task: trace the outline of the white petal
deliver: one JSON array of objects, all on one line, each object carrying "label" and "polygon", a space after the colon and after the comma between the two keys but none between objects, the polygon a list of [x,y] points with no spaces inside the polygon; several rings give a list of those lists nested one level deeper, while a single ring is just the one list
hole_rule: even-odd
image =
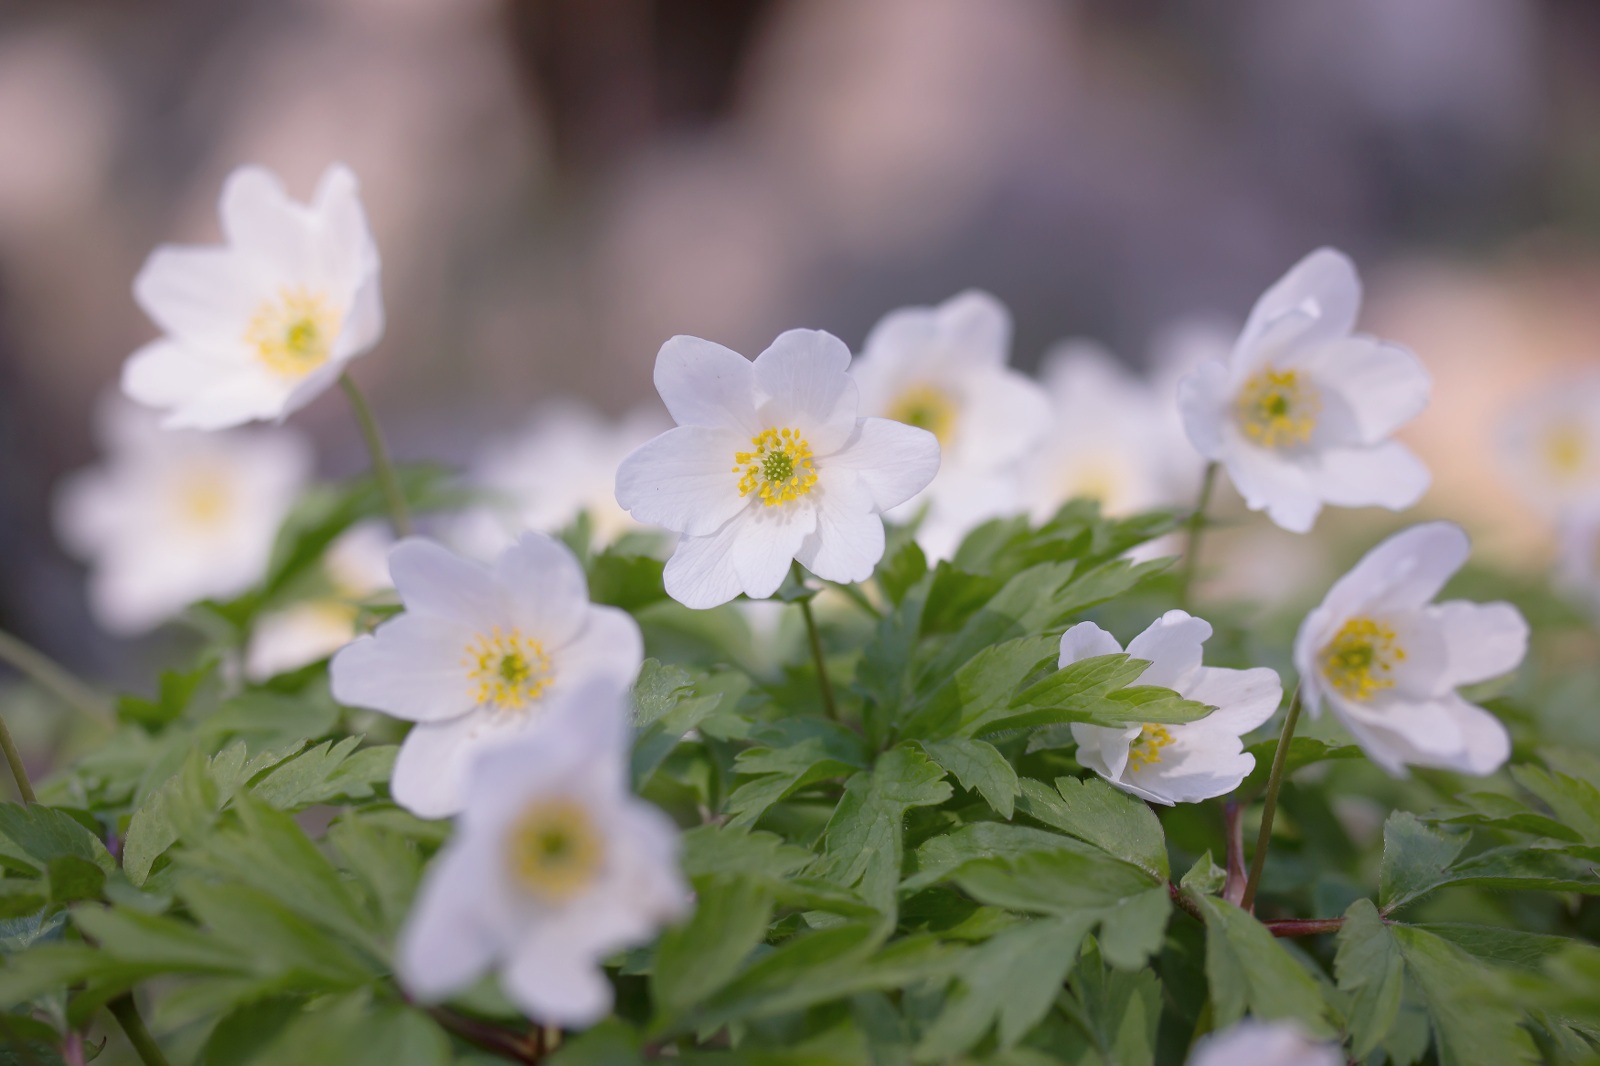
[{"label": "white petal", "polygon": [[275,379],[263,367],[247,364],[238,371],[219,380],[209,388],[195,393],[177,405],[163,422],[164,428],[212,430],[231,428],[253,421],[280,419],[285,413],[290,389],[286,380]]},{"label": "white petal", "polygon": [[1182,692],[1185,697],[1218,708],[1203,720],[1208,728],[1223,729],[1243,737],[1272,718],[1282,700],[1282,682],[1276,671],[1269,668],[1235,669],[1202,667]]},{"label": "white petal", "polygon": [[242,166],[233,171],[224,182],[219,209],[223,231],[230,246],[253,260],[266,272],[282,283],[309,280],[314,277],[315,261],[309,211],[290,200],[279,178],[270,171],[258,166]]},{"label": "white petal", "polygon": [[[339,300],[353,303],[352,294],[361,286],[370,287],[376,297],[379,258],[359,195],[359,182],[346,166],[335,164],[328,167],[320,178],[312,200],[310,213],[314,221],[317,259],[315,275],[306,280],[338,295]],[[381,305],[377,306],[381,331]]]},{"label": "white petal", "polygon": [[1130,744],[1141,732],[1141,727],[1137,726],[1122,729],[1095,726],[1079,723],[1071,723],[1071,732],[1078,746],[1075,757],[1080,764],[1092,770],[1114,784],[1118,784],[1126,768]]},{"label": "white petal", "polygon": [[763,418],[778,428],[789,427],[801,429],[815,455],[827,455],[841,446],[855,429],[859,402],[856,383],[848,373],[851,356],[846,344],[825,331],[796,329],[781,334],[754,360],[753,369],[756,386],[770,399],[761,407]]},{"label": "white petal", "polygon": [[1370,447],[1330,449],[1319,454],[1305,468],[1312,490],[1329,504],[1348,507],[1379,506],[1398,511],[1411,507],[1425,494],[1432,480],[1428,468],[1408,449],[1398,442],[1390,441]]},{"label": "white petal", "polygon": [[680,335],[668,340],[659,351],[654,373],[655,385],[670,413],[679,425],[695,425],[733,430],[745,437],[757,435],[763,428],[756,418],[757,397],[753,365],[741,355],[723,346],[698,338]]},{"label": "white petal", "polygon": [[1011,316],[1004,304],[992,295],[981,290],[970,289],[950,298],[933,309],[937,324],[951,346],[963,352],[965,361],[978,361],[998,366],[1007,363],[1012,331]]},{"label": "white petal", "polygon": [[1417,357],[1404,347],[1359,335],[1319,347],[1305,364],[1320,388],[1337,393],[1353,417],[1359,442],[1374,444],[1386,439],[1426,408],[1431,390],[1431,378]]},{"label": "white petal", "polygon": [[770,507],[757,506],[731,523],[739,528],[739,535],[733,540],[730,556],[744,593],[752,599],[764,599],[772,595],[782,583],[807,536],[817,529],[817,514],[814,506],[798,506],[809,501],[802,501]]},{"label": "white petal", "polygon": [[264,299],[272,295],[246,261],[227,248],[160,246],[149,256],[134,281],[134,296],[142,310],[170,336],[185,341],[210,355],[246,359],[245,329]]},{"label": "white petal", "polygon": [[870,417],[859,420],[855,434],[842,449],[826,458],[824,471],[850,471],[854,474],[878,511],[886,511],[905,502],[927,487],[937,473],[940,465],[940,451],[937,438],[929,431],[883,418]]},{"label": "white petal", "polygon": [[1229,427],[1224,434],[1235,439],[1224,460],[1229,476],[1251,510],[1265,510],[1274,523],[1291,532],[1305,533],[1310,531],[1321,508],[1321,501],[1310,484],[1306,470],[1296,463],[1238,439],[1238,435]]},{"label": "white petal", "polygon": [[493,572],[504,597],[511,621],[530,637],[552,647],[564,644],[575,635],[588,619],[590,608],[586,576],[578,560],[566,545],[544,534],[527,532],[497,558]]},{"label": "white petal", "polygon": [[1244,753],[1238,736],[1229,731],[1210,728],[1200,722],[1193,725],[1170,727],[1172,742],[1159,750],[1157,761],[1123,771],[1124,784],[1136,786],[1167,804],[1195,802],[1233,792],[1254,767],[1254,757]]},{"label": "white petal", "polygon": [[454,621],[430,615],[406,613],[380,625],[373,635],[361,637],[336,653],[330,664],[330,684],[335,699],[348,706],[363,707],[413,721],[439,721],[463,715],[478,704],[464,661],[465,652],[476,636],[474,631]]},{"label": "white petal", "polygon": [[1463,745],[1459,755],[1444,768],[1479,776],[1486,776],[1494,773],[1508,761],[1511,751],[1511,743],[1508,731],[1498,718],[1488,711],[1457,697],[1447,700],[1451,705],[1463,738]]},{"label": "white petal", "polygon": [[1213,634],[1210,624],[1181,610],[1170,610],[1130,641],[1127,651],[1131,658],[1147,660],[1151,664],[1140,677],[1138,683],[1176,689],[1182,687],[1200,666],[1202,659],[1202,644]]},{"label": "white petal", "polygon": [[398,938],[396,966],[401,983],[411,995],[424,1002],[437,1002],[471,983],[489,968],[499,948],[497,938],[481,919],[479,892],[474,889],[493,872],[476,868],[461,848],[451,848],[438,858],[420,888],[417,900]]},{"label": "white petal", "polygon": [[1515,606],[1502,602],[1481,604],[1464,601],[1449,601],[1428,609],[1424,613],[1442,629],[1449,663],[1449,685],[1453,687],[1483,681],[1509,673],[1521,663],[1527,651],[1529,626]]},{"label": "white petal", "polygon": [[505,621],[501,592],[490,568],[462,558],[435,542],[419,537],[411,537],[397,543],[389,552],[389,571],[395,587],[409,613],[435,615],[476,631]]},{"label": "white petal", "polygon": [[848,583],[863,581],[871,576],[884,551],[883,523],[866,489],[854,477],[831,477],[811,494],[816,498],[817,522],[815,530],[805,538],[794,557],[812,573],[826,580]]},{"label": "white petal", "polygon": [[1061,638],[1058,666],[1062,668],[1084,659],[1105,655],[1122,653],[1123,649],[1113,636],[1093,622],[1081,622],[1068,629]]},{"label": "white petal", "polygon": [[707,609],[732,600],[742,592],[742,585],[731,560],[732,547],[742,530],[742,521],[734,518],[713,534],[701,537],[686,535],[680,539],[664,570],[664,588],[672,598],[690,608]]},{"label": "white petal", "polygon": [[1217,362],[1205,362],[1196,367],[1181,379],[1178,385],[1177,400],[1185,431],[1190,442],[1204,458],[1214,461],[1221,460],[1225,454],[1224,423],[1228,417],[1231,400],[1229,373],[1226,366]]},{"label": "white petal", "polygon": [[1394,776],[1405,776],[1405,765],[1444,765],[1461,754],[1465,747],[1460,717],[1453,711],[1454,697],[1425,702],[1377,699],[1367,703],[1351,700],[1335,692],[1328,694],[1327,702],[1373,762]]},{"label": "white petal", "polygon": [[750,447],[749,438],[725,429],[695,426],[674,427],[638,448],[623,460],[616,473],[617,503],[637,520],[698,537],[711,534],[752,503],[752,497],[741,497],[738,490],[740,474],[735,471],[734,455]]},{"label": "white petal", "polygon": [[442,818],[457,814],[464,806],[473,764],[480,755],[539,729],[545,708],[537,705],[523,712],[506,713],[479,709],[444,721],[417,723],[404,739],[389,783],[394,800],[421,818]]},{"label": "white petal", "polygon": [[1344,1066],[1345,1056],[1334,1044],[1313,1042],[1292,1020],[1261,1021],[1252,1017],[1243,1020],[1226,1030],[1211,1033],[1197,1041],[1187,1066]]},{"label": "white petal", "polygon": [[1379,615],[1420,607],[1430,602],[1454,573],[1466,562],[1471,546],[1463,529],[1451,522],[1431,522],[1410,527],[1390,537],[1366,554],[1348,573],[1333,585],[1323,603],[1328,612],[1328,624],[1334,627],[1357,615]]},{"label": "white petal", "polygon": [[961,409],[946,455],[946,461],[979,470],[990,471],[1019,459],[1043,440],[1050,428],[1051,410],[1047,394],[1032,378],[1003,366],[982,368],[959,379]]},{"label": "white petal", "polygon": [[595,960],[587,957],[571,957],[538,950],[543,945],[537,942],[520,948],[501,971],[506,994],[534,1019],[548,1024],[571,1028],[586,1028],[603,1018],[610,1010],[613,996],[612,987]]},{"label": "white petal", "polygon": [[1330,339],[1348,335],[1354,328],[1361,304],[1361,286],[1355,266],[1342,252],[1326,247],[1312,252],[1293,267],[1258,299],[1251,312],[1240,338],[1240,346],[1261,336],[1271,323],[1287,314],[1302,312],[1315,320],[1315,328],[1305,339]]},{"label": "white petal", "polygon": [[341,321],[338,335],[330,351],[330,361],[340,365],[372,348],[382,337],[385,325],[379,277],[374,272],[358,284]]},{"label": "white petal", "polygon": [[552,700],[572,686],[605,682],[609,691],[623,691],[632,687],[643,661],[643,641],[639,626],[627,612],[615,608],[585,605],[581,628],[571,639],[551,651],[554,680],[550,694]]}]

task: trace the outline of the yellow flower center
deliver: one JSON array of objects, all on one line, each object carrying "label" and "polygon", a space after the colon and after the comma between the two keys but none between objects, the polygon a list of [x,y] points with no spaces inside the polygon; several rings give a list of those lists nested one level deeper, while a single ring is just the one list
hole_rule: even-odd
[{"label": "yellow flower center", "polygon": [[514,626],[508,633],[496,625],[488,634],[481,634],[466,648],[464,661],[477,703],[505,710],[521,710],[538,699],[553,680],[552,663],[539,641],[526,637]]},{"label": "yellow flower center", "polygon": [[184,479],[178,494],[178,510],[183,520],[191,526],[200,529],[210,529],[220,524],[231,508],[233,498],[229,482],[216,471],[207,469],[194,472]]},{"label": "yellow flower center", "polygon": [[927,384],[916,384],[903,391],[890,406],[887,418],[924,429],[934,434],[941,444],[948,444],[955,427],[958,409],[954,398],[946,391]]},{"label": "yellow flower center", "polygon": [[1549,427],[1542,439],[1543,456],[1552,473],[1562,479],[1570,479],[1582,472],[1588,456],[1587,440],[1582,428],[1574,423],[1568,422]]},{"label": "yellow flower center", "polygon": [[579,894],[596,879],[603,857],[601,837],[588,810],[577,802],[567,799],[551,799],[532,803],[511,826],[506,841],[506,856],[509,870],[518,886],[529,894],[547,903],[562,903]]},{"label": "yellow flower center", "polygon": [[1406,651],[1397,643],[1395,631],[1390,627],[1369,617],[1348,620],[1321,652],[1323,672],[1330,684],[1348,698],[1365,701],[1380,691],[1393,687],[1392,672],[1395,664],[1406,659]]},{"label": "yellow flower center", "polygon": [[1245,435],[1256,444],[1269,448],[1286,448],[1306,443],[1314,430],[1321,407],[1320,395],[1314,384],[1294,370],[1279,371],[1268,368],[1257,373],[1246,381],[1237,398],[1236,409],[1238,422]]},{"label": "yellow flower center", "polygon": [[768,428],[750,440],[754,450],[735,453],[733,472],[742,474],[738,484],[741,498],[757,492],[766,507],[793,501],[808,494],[818,480],[809,443],[801,437],[799,431],[791,428],[777,429]]},{"label": "yellow flower center", "polygon": [[1174,739],[1167,727],[1161,724],[1145,723],[1142,727],[1140,735],[1130,744],[1128,766],[1135,771],[1161,762],[1161,750],[1173,743]]},{"label": "yellow flower center", "polygon": [[322,294],[298,286],[282,288],[277,297],[262,304],[246,328],[245,339],[269,370],[284,377],[300,378],[327,362],[341,320]]}]

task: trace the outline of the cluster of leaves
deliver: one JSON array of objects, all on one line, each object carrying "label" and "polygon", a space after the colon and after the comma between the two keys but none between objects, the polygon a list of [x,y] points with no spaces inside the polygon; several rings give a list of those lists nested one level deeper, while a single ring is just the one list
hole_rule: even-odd
[{"label": "cluster of leaves", "polygon": [[[1540,751],[1538,717],[1505,709],[1519,733],[1519,757],[1509,776],[1473,790],[1442,774],[1394,785],[1333,737],[1297,738],[1287,758],[1299,775],[1282,795],[1282,830],[1254,916],[1237,906],[1236,842],[1251,828],[1265,772],[1250,777],[1233,800],[1158,812],[1085,773],[1072,758],[1070,724],[1183,723],[1208,709],[1137,681],[1145,664],[1114,654],[1055,669],[1061,631],[1086,616],[1139,628],[1170,602],[1164,561],[1130,563],[1127,550],[1173,529],[1169,515],[1110,522],[1075,504],[1041,527],[1001,520],[975,531],[952,561],[931,567],[910,538],[897,535],[868,589],[830,590],[818,611],[838,715],[825,714],[819,678],[797,634],[781,626],[763,655],[737,607],[690,613],[663,596],[660,561],[631,541],[590,554],[586,528],[572,531],[597,599],[634,612],[653,654],[636,687],[635,787],[684,825],[683,863],[698,900],[692,918],[611,964],[618,1005],[611,1020],[563,1039],[518,1016],[490,979],[440,1008],[410,1004],[392,978],[392,947],[423,870],[450,827],[413,818],[388,801],[393,726],[333,705],[321,665],[255,687],[232,680],[226,662],[255,613],[303,581],[337,531],[377,506],[367,485],[322,499],[287,528],[274,572],[260,591],[208,611],[225,622],[194,668],[165,676],[154,699],[124,698],[94,747],[48,782],[37,806],[0,805],[0,1063],[60,1063],[69,1038],[132,992],[172,1060],[215,1066],[302,1062],[410,1066],[548,1060],[559,1066],[626,1064],[660,1058],[759,1064],[995,1063],[1021,1065],[1182,1063],[1195,1037],[1244,1017],[1291,1018],[1363,1063],[1507,1064],[1592,1059],[1600,1033],[1600,921],[1586,897],[1600,892],[1600,760],[1571,749]],[[1378,841],[1342,799],[1426,811],[1390,813]],[[1262,772],[1276,741],[1252,746]],[[817,595],[795,582],[780,594],[790,600]]]}]

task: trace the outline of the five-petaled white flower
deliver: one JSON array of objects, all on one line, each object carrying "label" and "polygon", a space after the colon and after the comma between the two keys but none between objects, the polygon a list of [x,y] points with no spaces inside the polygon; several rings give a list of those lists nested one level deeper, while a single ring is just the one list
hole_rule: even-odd
[{"label": "five-petaled white flower", "polygon": [[397,972],[408,992],[427,1002],[442,999],[496,966],[504,990],[518,1006],[540,1022],[568,1027],[592,1025],[610,1010],[613,991],[599,964],[611,953],[642,942],[689,909],[690,894],[677,865],[677,829],[662,812],[628,793],[629,710],[624,695],[602,683],[589,683],[531,733],[476,760],[456,832],[427,875],[399,941]]},{"label": "five-petaled white flower", "polygon": [[860,387],[862,411],[924,428],[938,437],[942,452],[941,468],[927,491],[889,514],[896,520],[910,520],[927,505],[917,539],[933,558],[949,558],[967,531],[987,520],[1023,508],[1018,477],[1020,463],[1049,431],[1050,404],[1039,384],[1008,366],[1012,319],[1004,306],[991,295],[975,290],[960,294],[935,307],[907,307],[888,313],[871,331],[851,370]]},{"label": "five-petaled white flower", "polygon": [[108,454],[103,464],[74,473],[57,489],[54,524],[64,546],[90,564],[88,594],[91,611],[99,624],[117,636],[144,633],[198,600],[239,595],[263,577],[278,530],[311,473],[314,461],[310,445],[295,432],[277,429],[244,430],[215,435],[161,430],[152,414],[110,396],[97,412],[97,436]]},{"label": "five-petaled white flower", "polygon": [[[1198,801],[1233,791],[1255,766],[1254,756],[1244,752],[1241,738],[1270,719],[1281,701],[1282,687],[1278,675],[1268,667],[1240,670],[1202,666],[1202,644],[1213,634],[1210,624],[1179,610],[1168,611],[1128,644],[1127,655],[1150,662],[1138,683],[1169,688],[1184,697],[1216,708],[1208,716],[1189,723],[1168,725],[1150,723],[1119,728],[1072,724],[1079,762],[1118,788],[1149,801],[1166,805]],[[1059,664],[1062,668],[1086,658],[1123,652],[1114,637],[1093,623],[1083,621],[1063,634]]]},{"label": "five-petaled white flower", "polygon": [[165,334],[132,354],[124,368],[121,385],[130,399],[169,412],[164,423],[170,428],[218,429],[256,420],[281,420],[313,399],[339,377],[347,363],[373,346],[383,332],[378,253],[367,224],[353,173],[339,165],[323,174],[310,206],[291,201],[277,177],[263,168],[246,166],[229,174],[219,202],[225,246],[163,246],[153,251],[134,283],[134,297]]},{"label": "five-petaled white flower", "polygon": [[1197,1042],[1187,1066],[1343,1066],[1346,1058],[1335,1044],[1313,1040],[1294,1022],[1286,1020],[1268,1021],[1247,1018],[1225,1030],[1209,1034]]},{"label": "five-petaled white flower", "polygon": [[1309,532],[1323,504],[1404,509],[1418,501],[1431,482],[1427,469],[1406,447],[1389,439],[1396,430],[1424,410],[1431,380],[1419,361],[1405,348],[1353,332],[1362,293],[1354,266],[1343,254],[1325,247],[1307,256],[1258,300],[1227,361],[1204,363],[1180,382],[1179,401],[1189,439],[1206,459],[1221,463],[1251,510],[1264,510],[1277,525],[1294,532]]},{"label": "five-petaled white flower", "polygon": [[1374,762],[1393,775],[1404,776],[1406,765],[1442,768],[1478,775],[1491,774],[1508,759],[1511,744],[1506,729],[1491,713],[1460,698],[1456,688],[1506,674],[1518,666],[1526,651],[1529,627],[1510,603],[1431,602],[1469,555],[1469,540],[1460,527],[1445,521],[1412,526],[1379,544],[1331,588],[1323,602],[1301,624],[1293,652],[1307,708],[1315,716],[1327,705]]},{"label": "five-petaled white flower", "polygon": [[629,454],[617,472],[616,500],[637,519],[684,534],[665,570],[666,591],[692,608],[712,608],[742,593],[757,599],[773,595],[795,559],[820,578],[852,583],[869,577],[885,549],[881,513],[909,498],[928,484],[938,469],[941,451],[933,433],[884,418],[858,417],[857,387],[849,372],[850,352],[840,340],[822,331],[794,330],[783,333],[753,362],[720,345],[683,335],[670,340],[660,349],[654,381],[677,426]]},{"label": "five-petaled white flower", "polygon": [[1534,505],[1558,520],[1572,514],[1600,509],[1600,375],[1589,375],[1556,382],[1544,391],[1527,397],[1508,414],[1500,435],[1502,465],[1518,489]]},{"label": "five-petaled white flower", "polygon": [[245,673],[250,679],[261,680],[320,661],[349,643],[358,634],[359,601],[389,587],[387,555],[394,542],[387,524],[372,519],[350,528],[331,543],[323,555],[321,570],[322,583],[316,594],[262,615],[255,622],[245,654]]},{"label": "five-petaled white flower", "polygon": [[406,611],[338,652],[329,666],[333,695],[344,704],[369,708],[417,723],[404,740],[390,783],[395,800],[421,817],[443,817],[462,809],[471,756],[533,729],[541,717],[587,681],[599,679],[621,688],[632,684],[643,661],[642,638],[637,624],[623,611],[590,603],[585,574],[569,548],[546,536],[528,532],[490,566],[467,560],[426,539],[409,538],[396,545],[389,554],[390,575]]}]

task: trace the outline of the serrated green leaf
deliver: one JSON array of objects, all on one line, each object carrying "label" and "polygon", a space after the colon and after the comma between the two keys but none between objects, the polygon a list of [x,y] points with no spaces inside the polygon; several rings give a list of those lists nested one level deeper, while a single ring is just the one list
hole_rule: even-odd
[{"label": "serrated green leaf", "polygon": [[1413,814],[1404,811],[1391,814],[1384,827],[1384,848],[1380,873],[1379,905],[1386,915],[1445,883],[1445,871],[1465,845],[1465,836],[1453,836],[1428,828]]},{"label": "serrated green leaf", "polygon": [[293,813],[313,805],[343,800],[356,800],[372,797],[375,787],[389,780],[399,748],[391,745],[356,750],[363,739],[360,735],[347,737],[337,742],[327,741],[300,753],[280,764],[251,786],[250,791],[255,798],[276,809]]},{"label": "serrated green leaf", "polygon": [[737,773],[751,777],[736,787],[727,801],[730,825],[736,827],[752,825],[770,806],[798,790],[817,782],[848,775],[865,768],[869,758],[859,735],[837,723],[818,718],[796,717],[759,727],[752,733],[757,745],[738,754],[733,765]]},{"label": "serrated green leaf", "polygon": [[1549,772],[1532,765],[1511,766],[1510,773],[1520,786],[1533,793],[1551,809],[1558,823],[1577,835],[1580,841],[1600,843],[1600,789],[1590,782],[1558,772]]},{"label": "serrated green leaf", "polygon": [[962,827],[950,833],[934,836],[922,844],[916,853],[916,870],[901,884],[902,892],[912,892],[951,878],[967,865],[993,859],[1010,859],[1041,852],[1073,851],[1092,862],[1104,856],[1099,850],[1054,833],[1024,826],[993,822],[977,822]]},{"label": "serrated green leaf", "polygon": [[682,838],[682,865],[684,873],[691,878],[714,875],[762,876],[776,880],[790,876],[810,862],[812,857],[808,850],[787,844],[776,834],[709,824],[686,831]]},{"label": "serrated green leaf", "polygon": [[1528,1033],[1520,1027],[1521,1012],[1490,994],[1473,993],[1481,969],[1466,952],[1431,933],[1412,927],[1390,926],[1405,961],[1406,970],[1423,997],[1432,1022],[1435,1047],[1441,1066],[1513,1066],[1541,1061]]},{"label": "serrated green leaf", "polygon": [[1200,857],[1182,877],[1179,883],[1181,889],[1204,895],[1219,895],[1226,885],[1227,870],[1216,865],[1209,850]]},{"label": "serrated green leaf", "polygon": [[1348,1019],[1354,1057],[1362,1061],[1385,1040],[1399,1016],[1404,988],[1403,959],[1398,945],[1372,902],[1362,898],[1352,904],[1336,937],[1338,948],[1334,966],[1339,988],[1351,996]]},{"label": "serrated green leaf", "polygon": [[434,1021],[419,1010],[399,1003],[373,1002],[367,993],[359,993],[341,998],[314,1011],[304,1011],[282,1028],[262,1059],[245,1061],[251,1063],[327,1063],[342,1066],[451,1066],[453,1059],[449,1038]]},{"label": "serrated green leaf", "polygon": [[31,875],[42,875],[53,859],[70,856],[90,862],[107,873],[117,866],[101,841],[68,813],[40,804],[23,805],[0,802],[0,864]]},{"label": "serrated green leaf", "polygon": [[696,910],[689,921],[662,934],[651,979],[652,995],[661,1017],[672,1018],[700,1002],[731,980],[750,953],[764,942],[774,907],[774,895],[765,884],[739,877],[707,877],[696,880]]},{"label": "serrated green leaf", "polygon": [[940,741],[922,741],[921,745],[930,758],[956,777],[963,787],[978,792],[1000,816],[1009,820],[1012,816],[1019,785],[1016,770],[993,745],[977,739],[956,737]]},{"label": "serrated green leaf", "polygon": [[877,568],[875,575],[876,581],[892,605],[899,606],[912,586],[923,579],[929,572],[927,559],[924,552],[914,539],[908,539],[897,549],[884,555]]},{"label": "serrated green leaf", "polygon": [[384,929],[396,930],[405,918],[422,873],[422,860],[415,842],[367,818],[359,816],[345,816],[333,823],[327,833],[327,840],[340,858],[342,867],[353,874],[357,883],[363,888]]},{"label": "serrated green leaf", "polygon": [[1200,908],[1206,922],[1206,972],[1216,1026],[1220,1029],[1233,1024],[1249,1013],[1263,1020],[1294,1019],[1314,1036],[1331,1037],[1336,1031],[1329,1018],[1329,1009],[1315,980],[1258,921],[1234,905],[1221,899],[1191,893],[1188,898]]},{"label": "serrated green leaf", "polygon": [[96,863],[76,855],[62,855],[48,861],[46,872],[51,903],[64,904],[100,898],[106,882],[106,871]]},{"label": "serrated green leaf", "polygon": [[1139,867],[1158,880],[1166,881],[1170,873],[1164,833],[1154,812],[1143,802],[1114,788],[1097,778],[1079,779],[1064,777],[1056,779],[1054,790],[1037,781],[1023,781],[1019,807],[1023,812],[1044,823],[1096,846],[1109,854]]},{"label": "serrated green leaf", "polygon": [[1051,636],[1023,636],[981,649],[966,661],[923,699],[901,724],[901,734],[922,739],[941,739],[951,736],[968,736],[990,730],[992,723],[1008,714],[1011,695],[1024,680],[1058,655],[1058,641]]}]

